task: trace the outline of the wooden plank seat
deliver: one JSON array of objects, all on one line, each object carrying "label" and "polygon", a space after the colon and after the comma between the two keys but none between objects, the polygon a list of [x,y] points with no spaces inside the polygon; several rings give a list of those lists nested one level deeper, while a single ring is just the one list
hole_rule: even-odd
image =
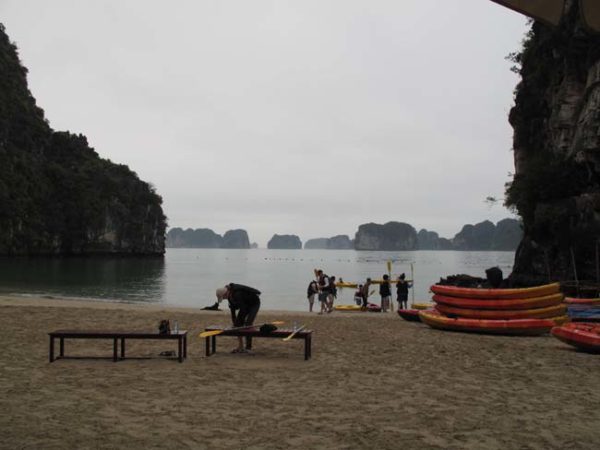
[{"label": "wooden plank seat", "polygon": [[[119,360],[118,349],[118,342],[120,339],[120,359],[125,359],[125,341],[131,339],[143,340],[178,340],[178,359],[181,363],[187,356],[187,330],[182,330],[168,334],[160,334],[156,332],[114,331],[69,330],[58,330],[49,333],[49,362],[51,363],[56,359],[65,358],[65,339],[113,339],[113,361],[115,362]],[[59,356],[55,359],[55,339],[59,339]]]},{"label": "wooden plank seat", "polygon": [[[206,351],[207,358],[216,352],[216,336],[223,336],[248,337],[255,338],[277,338],[282,339],[287,337],[295,330],[289,329],[278,329],[268,334],[262,334],[257,327],[241,329],[224,330],[222,327],[211,326],[205,328],[205,331],[223,330],[221,334],[205,337]],[[307,360],[312,357],[312,330],[307,330],[306,329],[296,332],[292,339],[304,339],[304,359]]]}]

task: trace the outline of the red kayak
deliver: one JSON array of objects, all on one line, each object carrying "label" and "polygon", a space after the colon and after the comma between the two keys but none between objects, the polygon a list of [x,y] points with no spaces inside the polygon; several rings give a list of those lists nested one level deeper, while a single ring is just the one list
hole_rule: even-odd
[{"label": "red kayak", "polygon": [[460,308],[482,309],[503,310],[523,310],[539,308],[557,305],[561,303],[564,296],[560,293],[548,295],[548,296],[519,299],[480,299],[452,297],[435,294],[432,299],[437,303]]},{"label": "red kayak", "polygon": [[436,294],[453,297],[483,299],[522,299],[527,298],[540,297],[559,293],[560,289],[560,283],[553,283],[551,284],[527,288],[499,289],[469,288],[459,287],[455,286],[439,285],[438,284],[431,286],[430,290]]},{"label": "red kayak", "polygon": [[419,311],[423,311],[422,310],[410,309],[400,309],[396,312],[405,320],[410,321],[420,322],[421,320],[419,316]]},{"label": "red kayak", "polygon": [[600,352],[600,324],[594,323],[577,322],[575,323],[570,323],[552,328],[551,332],[553,336],[562,341],[577,348],[578,349],[590,352]]},{"label": "red kayak", "polygon": [[472,319],[460,318],[450,318],[443,315],[436,311],[419,311],[421,321],[433,328],[444,330],[453,331],[470,332],[491,334],[514,335],[540,335],[549,332],[555,324],[552,320],[540,319],[491,320]]},{"label": "red kayak", "polygon": [[485,310],[461,308],[457,308],[438,303],[434,309],[445,315],[453,317],[459,317],[475,319],[487,319],[500,320],[536,318],[542,319],[565,315],[567,310],[566,305],[557,305],[543,308],[520,310]]},{"label": "red kayak", "polygon": [[600,298],[578,298],[566,297],[564,301],[565,303],[575,305],[600,305]]}]

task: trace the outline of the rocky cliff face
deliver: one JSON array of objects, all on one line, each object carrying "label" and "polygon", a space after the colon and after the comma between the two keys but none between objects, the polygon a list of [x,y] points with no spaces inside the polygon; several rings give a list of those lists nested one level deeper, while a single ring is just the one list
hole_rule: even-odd
[{"label": "rocky cliff face", "polygon": [[85,136],[52,130],[28,88],[26,77],[27,71],[20,63],[16,48],[5,33],[4,27],[0,23],[0,255],[66,255],[115,254],[160,255],[164,254],[164,236],[166,220],[161,207],[162,200],[153,187],[140,179],[127,166],[115,164],[100,157],[89,145]]},{"label": "rocky cliff face", "polygon": [[354,240],[356,250],[388,250],[390,251],[413,250],[417,249],[417,231],[410,225],[405,223],[395,222],[389,222],[383,225],[372,223],[360,225]]},{"label": "rocky cliff face", "polygon": [[552,28],[540,23],[534,23],[521,52],[515,59],[521,66],[520,71],[522,79],[516,90],[515,104],[510,114],[510,122],[514,130],[515,176],[507,191],[507,204],[516,208],[523,219],[524,235],[516,254],[512,279],[549,280],[597,279],[596,262],[600,230],[600,36],[590,34],[583,28],[578,10],[580,4],[573,0],[566,0],[566,15],[558,28]]},{"label": "rocky cliff face", "polygon": [[223,237],[223,241],[222,248],[235,249],[250,249],[250,244],[248,235],[245,230],[237,229],[235,230],[230,230],[225,233]]},{"label": "rocky cliff face", "polygon": [[275,234],[269,241],[267,245],[267,249],[302,249],[302,244],[299,237],[296,235],[281,235]]}]

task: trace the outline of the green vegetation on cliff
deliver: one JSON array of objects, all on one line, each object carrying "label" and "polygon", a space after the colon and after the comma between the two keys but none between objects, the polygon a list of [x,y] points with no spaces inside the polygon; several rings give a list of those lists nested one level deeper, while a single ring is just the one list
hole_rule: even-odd
[{"label": "green vegetation on cliff", "polygon": [[16,46],[10,42],[3,25],[0,23],[0,255],[71,254],[91,254],[102,253],[159,255],[164,253],[164,235],[167,223],[161,207],[162,200],[153,187],[140,179],[127,166],[115,164],[100,157],[88,144],[85,136],[52,130],[28,88],[26,78],[27,70],[20,64]]}]

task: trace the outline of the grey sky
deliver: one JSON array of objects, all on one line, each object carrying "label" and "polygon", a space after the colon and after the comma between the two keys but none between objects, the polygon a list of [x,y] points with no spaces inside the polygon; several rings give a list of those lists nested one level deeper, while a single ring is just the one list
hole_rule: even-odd
[{"label": "grey sky", "polygon": [[501,219],[511,214],[499,204],[491,207],[484,202],[487,195],[503,198],[504,185],[514,168],[511,149],[512,131],[507,122],[517,78],[504,56],[519,49],[527,19],[488,0],[411,0],[395,1],[313,0],[165,1],[0,0],[0,19],[29,71],[29,86],[54,129],[82,133],[101,156],[129,166],[161,193],[170,227],[210,228],[221,234],[232,228],[246,228],[251,239],[263,247],[274,233],[299,235],[303,242],[311,238],[354,233],[360,223],[398,220],[451,237],[466,223]]}]

